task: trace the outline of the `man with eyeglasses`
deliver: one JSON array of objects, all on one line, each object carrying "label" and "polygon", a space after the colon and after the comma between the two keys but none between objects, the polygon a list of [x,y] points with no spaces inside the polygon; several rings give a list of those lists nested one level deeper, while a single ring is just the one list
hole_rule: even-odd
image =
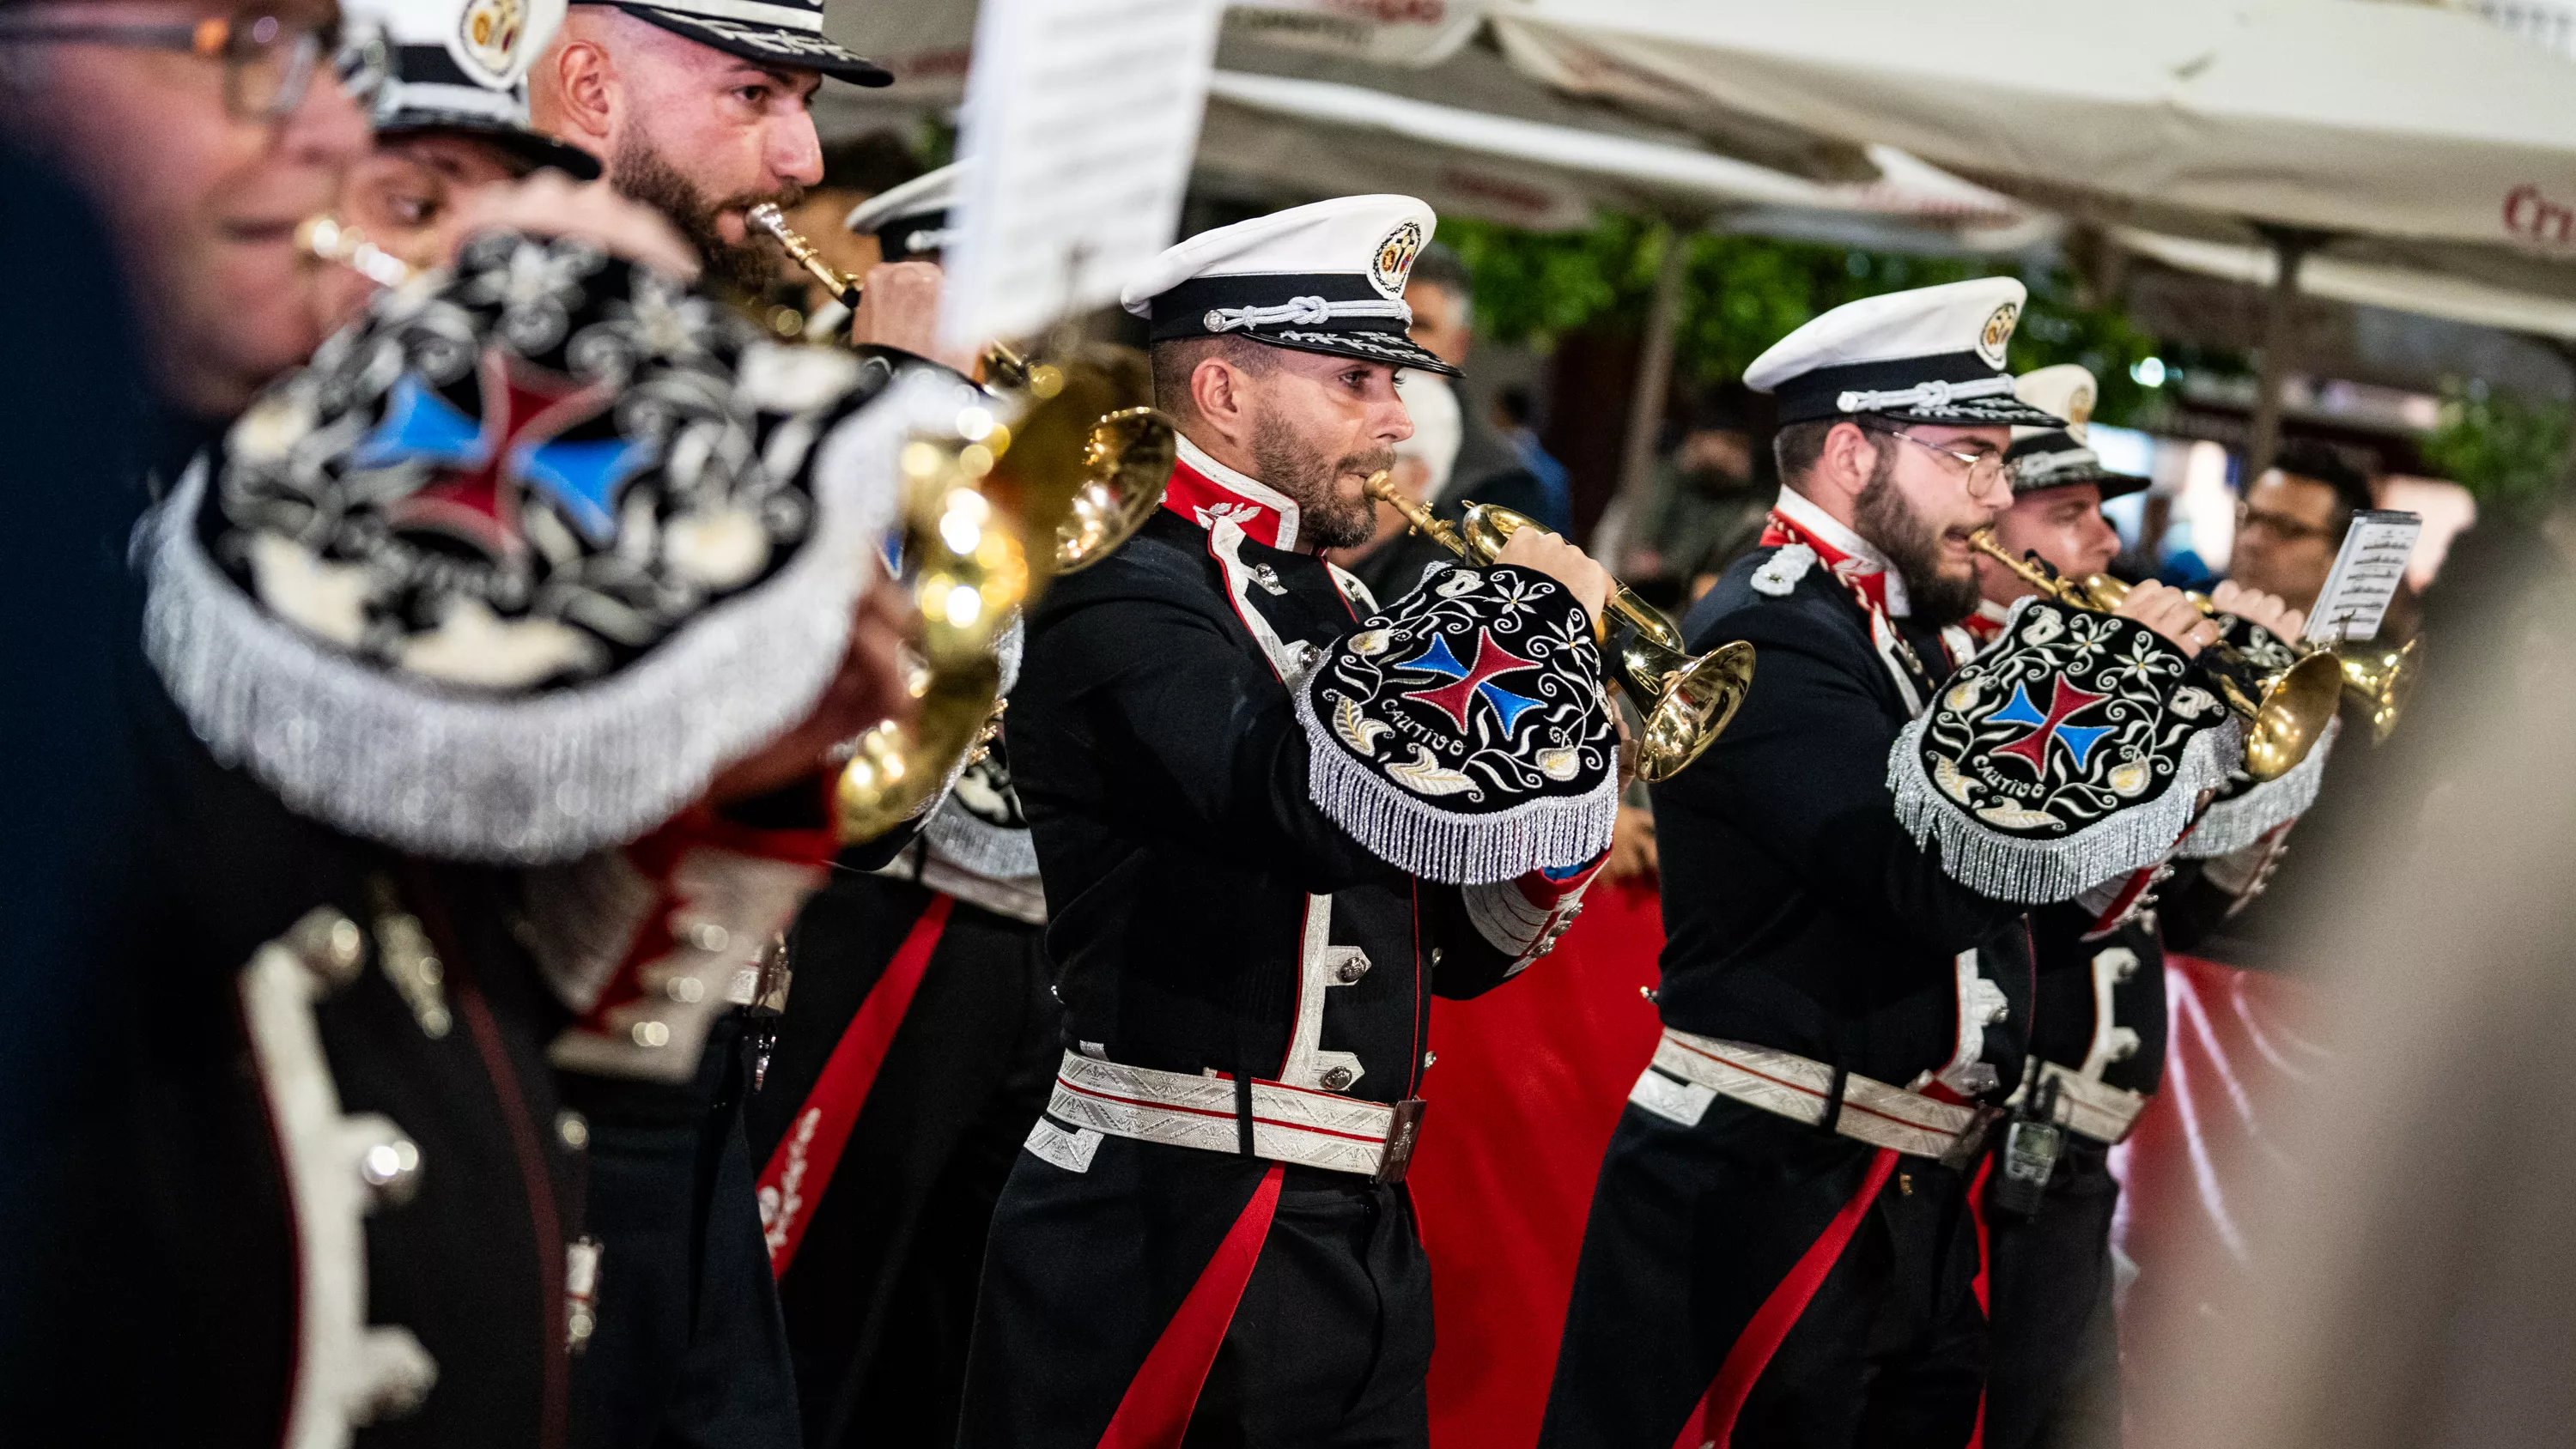
[{"label": "man with eyeglasses", "polygon": [[1697,763],[1654,788],[1667,938],[1656,1002],[1665,1032],[1608,1147],[1593,1201],[1540,1443],[1550,1446],[1962,1446],[1976,1430],[1988,1350],[1972,1192],[2005,1132],[1997,1115],[2023,1077],[2031,999],[2027,910],[2131,867],[2122,814],[2187,811],[2203,761],[2154,754],[2159,728],[2195,738],[2220,717],[2216,699],[2180,687],[2187,659],[2215,633],[2175,590],[2141,586],[2113,618],[2027,605],[2001,644],[1954,674],[1939,653],[1939,632],[1971,615],[1980,597],[1971,537],[2012,506],[2011,428],[2060,422],[2017,398],[2003,364],[2025,289],[1998,277],[1864,299],[1815,318],[1754,361],[1745,383],[1779,399],[1782,491],[1760,548],[1733,565],[1684,622],[1694,652],[1742,639],[1760,650],[1752,685],[1729,729]]},{"label": "man with eyeglasses", "polygon": [[2296,440],[2284,446],[2274,464],[2247,491],[2237,510],[2237,528],[2229,569],[2230,577],[2242,586],[2276,595],[2300,611],[2312,608],[2326,580],[2353,515],[2376,507],[2368,478],[2330,446]]},{"label": "man with eyeglasses", "polygon": [[370,144],[364,105],[382,69],[381,45],[348,35],[331,0],[294,0],[237,8],[220,0],[42,0],[0,7],[0,133],[55,166],[99,206],[117,239],[158,392],[169,414],[207,424],[232,416],[261,385],[312,353],[330,316],[330,280],[297,245],[298,224],[334,205],[346,174]]},{"label": "man with eyeglasses", "polygon": [[[2108,1164],[2111,1147],[2126,1137],[2162,1081],[2166,1036],[2165,948],[2195,944],[2194,923],[2211,916],[2198,859],[2231,849],[2247,829],[2297,814],[2313,775],[2242,787],[2203,810],[2178,845],[2182,859],[2140,868],[2071,900],[2041,905],[2030,914],[2034,1004],[2028,1049],[2036,1078],[2053,1082],[2066,1142],[2036,1204],[2018,1210],[1989,1190],[1980,1205],[1993,1342],[1983,1426],[1985,1443],[1998,1449],[2119,1444],[2123,1414],[2111,1234],[2121,1189]],[[1996,541],[2014,557],[2035,557],[2066,578],[2107,571],[2121,541],[2102,511],[2103,500],[2144,490],[2149,480],[2108,470],[2085,437],[2097,383],[2081,365],[2062,364],[2022,375],[2015,386],[2021,400],[2068,419],[2065,428],[2017,427],[2008,458],[2014,469],[2012,506],[1995,522]],[[1979,560],[1980,608],[1964,623],[1977,649],[2001,636],[2013,605],[2036,589],[1992,558]],[[2223,581],[2214,594],[2219,608],[2286,637],[2296,635],[2305,618],[2276,597]],[[2171,932],[2166,904],[2182,904],[2183,930]]]}]

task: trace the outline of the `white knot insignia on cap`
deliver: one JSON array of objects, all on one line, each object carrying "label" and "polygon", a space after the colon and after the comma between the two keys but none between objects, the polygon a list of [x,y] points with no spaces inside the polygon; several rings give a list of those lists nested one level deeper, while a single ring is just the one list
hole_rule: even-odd
[{"label": "white knot insignia on cap", "polygon": [[1277,346],[1457,375],[1457,370],[1410,340],[1411,311],[1402,298],[1412,267],[1437,224],[1430,207],[1411,197],[1371,194],[1317,202],[1202,233],[1163,251],[1125,290],[1121,299],[1130,312],[1150,319],[1153,341],[1236,334]]}]

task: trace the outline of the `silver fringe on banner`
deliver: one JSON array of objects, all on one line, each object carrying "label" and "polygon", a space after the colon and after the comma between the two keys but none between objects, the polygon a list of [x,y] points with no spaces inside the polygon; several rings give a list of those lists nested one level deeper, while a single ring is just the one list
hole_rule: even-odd
[{"label": "silver fringe on banner", "polygon": [[2269,782],[2252,785],[2241,793],[2212,802],[2174,853],[2185,859],[2209,859],[2228,855],[2253,844],[2269,831],[2307,812],[2317,796],[2327,756],[2340,730],[2340,718],[2332,719],[2307,756],[2295,768]]},{"label": "silver fringe on banner", "polygon": [[881,575],[879,544],[898,506],[897,453],[912,431],[949,427],[960,408],[985,396],[954,377],[924,371],[899,379],[821,442],[814,466],[816,530],[774,577],[692,618],[629,667],[585,685],[512,698],[475,698],[351,658],[264,610],[205,555],[195,525],[210,470],[202,458],[171,497],[138,524],[136,546],[148,570],[145,651],[171,695],[217,760],[246,769],[296,810],[349,833],[436,858],[516,864],[563,861],[638,837],[699,798],[718,771],[804,717],[841,665],[854,604]]},{"label": "silver fringe on banner", "polygon": [[2233,716],[2197,733],[2186,743],[2175,777],[2155,799],[2123,808],[2071,835],[2045,840],[2010,837],[1975,819],[1936,785],[1924,767],[1921,741],[1933,714],[1927,710],[1905,728],[1891,752],[1888,777],[1897,819],[1918,845],[1936,841],[1944,871],[1965,886],[1993,899],[2041,905],[2070,899],[2098,883],[2164,861],[2191,820],[2200,792],[2222,784],[2243,757],[2243,729]]},{"label": "silver fringe on banner", "polygon": [[1606,851],[1611,842],[1619,794],[1615,764],[1595,787],[1581,796],[1533,799],[1501,811],[1468,816],[1401,794],[1344,751],[1314,710],[1306,684],[1314,671],[1309,667],[1287,681],[1296,713],[1309,741],[1310,798],[1323,813],[1372,854],[1421,880],[1467,886],[1509,880],[1531,871],[1580,864]]},{"label": "silver fringe on banner", "polygon": [[1014,881],[1036,877],[1040,870],[1031,833],[1026,829],[997,825],[979,818],[951,799],[944,801],[925,823],[922,833],[932,851],[952,865],[995,880]]}]

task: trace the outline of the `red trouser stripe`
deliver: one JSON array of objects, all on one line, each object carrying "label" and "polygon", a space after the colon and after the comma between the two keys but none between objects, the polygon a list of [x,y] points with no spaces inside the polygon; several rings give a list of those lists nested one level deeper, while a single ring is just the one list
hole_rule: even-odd
[{"label": "red trouser stripe", "polygon": [[888,1051],[914,997],[953,908],[954,898],[935,893],[846,1027],[809,1096],[757,1179],[762,1204],[776,1204],[764,1225],[774,1276],[786,1272],[834,1171]]},{"label": "red trouser stripe", "polygon": [[1157,1340],[1123,1396],[1098,1449],[1175,1449],[1182,1441],[1198,1397],[1261,1252],[1283,1182],[1284,1166],[1274,1163]]},{"label": "red trouser stripe", "polygon": [[1752,1316],[1720,1367],[1715,1380],[1675,1441],[1675,1449],[1697,1449],[1701,1444],[1728,1445],[1735,1422],[1753,1386],[1838,1259],[1893,1170],[1897,1155],[1892,1149],[1878,1149],[1860,1187]]},{"label": "red trouser stripe", "polygon": [[[1986,1214],[1983,1191],[1995,1160],[1990,1153],[1981,1162],[1968,1187],[1968,1206],[1975,1229],[1978,1252],[1978,1268],[1973,1283],[1974,1296],[1981,1311],[1986,1314],[1991,1332],[1992,1311],[1990,1300],[1991,1250],[1992,1239]],[[1983,1449],[1983,1432],[1987,1400],[1986,1390],[1982,1386],[1974,1429],[1966,1449]]]}]

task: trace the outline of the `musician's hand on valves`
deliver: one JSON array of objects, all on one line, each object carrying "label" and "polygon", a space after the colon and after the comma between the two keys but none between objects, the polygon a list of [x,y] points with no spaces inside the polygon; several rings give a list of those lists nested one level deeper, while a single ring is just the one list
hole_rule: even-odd
[{"label": "musician's hand on valves", "polygon": [[1547,575],[1566,588],[1583,605],[1592,621],[1600,620],[1612,582],[1608,571],[1571,543],[1550,532],[1534,527],[1513,532],[1496,559],[1497,563],[1528,568]]},{"label": "musician's hand on valves", "polygon": [[881,581],[859,603],[842,665],[807,718],[767,746],[722,771],[710,787],[709,796],[719,803],[769,794],[826,769],[836,748],[886,718],[910,723],[918,704],[906,686],[901,656],[904,644],[918,631],[919,619],[905,590]]},{"label": "musician's hand on valves", "polygon": [[940,266],[925,261],[879,263],[861,278],[861,299],[852,317],[851,340],[854,344],[887,346],[930,359],[971,374],[976,363],[973,350],[942,349],[937,334],[944,276]]},{"label": "musician's hand on valves", "polygon": [[2212,602],[2221,611],[2233,614],[2260,626],[2282,639],[2296,639],[2303,632],[2306,619],[2304,612],[2290,607],[2278,596],[2238,585],[2232,579],[2218,582],[2212,593]]},{"label": "musician's hand on valves", "polygon": [[549,168],[518,182],[482,187],[454,212],[442,254],[449,262],[465,241],[486,230],[510,230],[533,236],[578,238],[685,283],[694,281],[702,271],[698,254],[661,213],[616,193],[606,181],[578,183]]},{"label": "musician's hand on valves", "polygon": [[2216,622],[2203,613],[2183,591],[2153,580],[2134,585],[2114,613],[2140,623],[2170,640],[2190,658],[2218,640],[2221,632]]}]

